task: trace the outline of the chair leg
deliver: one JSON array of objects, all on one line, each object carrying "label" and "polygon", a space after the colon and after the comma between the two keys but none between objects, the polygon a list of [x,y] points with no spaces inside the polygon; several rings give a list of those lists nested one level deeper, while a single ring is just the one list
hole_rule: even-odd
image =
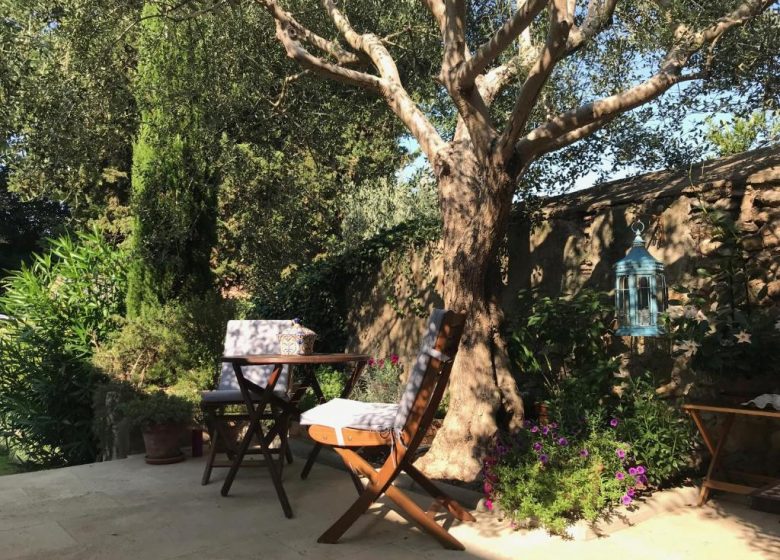
[{"label": "chair leg", "polygon": [[403,468],[410,476],[417,483],[427,492],[440,503],[456,518],[461,521],[473,522],[477,520],[456,501],[441,490],[420,471],[410,464],[405,464]]},{"label": "chair leg", "polygon": [[348,468],[358,470],[369,478],[369,483],[364,492],[346,513],[319,538],[317,542],[330,543],[335,543],[383,492],[398,506],[406,517],[417,524],[442,544],[445,548],[453,550],[465,550],[464,546],[431,518],[415,503],[396,487],[391,484],[401,469],[397,467],[389,468],[388,463],[394,459],[389,457],[382,469],[378,472],[355,452],[348,449],[334,447]]},{"label": "chair leg", "polygon": [[[318,538],[319,543],[335,544],[360,516],[365,513],[381,494],[383,490],[382,486],[376,483],[372,480],[363,490],[359,497],[335,523]],[[359,463],[355,463],[353,458],[358,456],[350,450],[342,448],[333,448],[341,457],[348,469],[352,472],[353,466],[361,470]]]},{"label": "chair leg", "polygon": [[210,438],[210,449],[206,464],[204,470],[201,483],[204,485],[208,485],[210,478],[217,452],[217,446],[218,430],[214,429],[212,434]]}]

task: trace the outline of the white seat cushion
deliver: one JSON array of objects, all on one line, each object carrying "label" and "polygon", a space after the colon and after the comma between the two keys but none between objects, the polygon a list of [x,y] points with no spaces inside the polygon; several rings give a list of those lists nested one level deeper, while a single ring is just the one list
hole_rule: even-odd
[{"label": "white seat cushion", "polygon": [[300,423],[304,425],[321,425],[335,429],[339,446],[344,444],[342,429],[347,428],[375,431],[379,432],[392,430],[398,410],[398,404],[374,403],[369,403],[337,398],[302,413]]}]

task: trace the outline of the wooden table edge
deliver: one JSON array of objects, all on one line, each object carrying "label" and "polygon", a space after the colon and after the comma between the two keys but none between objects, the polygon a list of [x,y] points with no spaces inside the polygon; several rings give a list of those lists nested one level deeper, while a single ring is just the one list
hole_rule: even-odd
[{"label": "wooden table edge", "polygon": [[323,353],[321,354],[293,355],[269,354],[223,356],[219,359],[223,362],[232,363],[240,365],[267,365],[286,364],[291,365],[322,364],[337,364],[355,362],[367,362],[371,356],[364,354],[337,354]]},{"label": "wooden table edge", "polygon": [[780,411],[772,409],[749,408],[745,407],[729,406],[722,406],[702,404],[691,403],[682,405],[682,409],[686,411],[693,411],[710,412],[726,414],[738,414],[754,416],[771,417],[775,417],[780,418]]}]

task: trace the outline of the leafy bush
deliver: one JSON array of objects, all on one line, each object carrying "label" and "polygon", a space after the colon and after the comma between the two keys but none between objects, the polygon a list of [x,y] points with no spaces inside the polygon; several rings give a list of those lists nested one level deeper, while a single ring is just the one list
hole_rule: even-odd
[{"label": "leafy bush", "polygon": [[[330,366],[321,366],[316,369],[315,376],[326,399],[329,400],[340,397],[346,382],[346,377],[344,373]],[[300,410],[307,410],[317,405],[313,391],[309,390],[300,401],[299,406]]]},{"label": "leafy bush", "polygon": [[159,308],[149,308],[143,316],[127,319],[123,324],[95,354],[94,363],[114,379],[131,383],[140,388],[173,388],[173,392],[193,397],[201,390],[212,388],[218,375],[217,360],[221,354],[225,325],[232,316],[232,304],[215,296],[207,296],[182,303],[173,301]]},{"label": "leafy bush", "polygon": [[404,388],[400,380],[404,369],[400,363],[397,355],[393,354],[388,358],[371,358],[361,375],[353,391],[351,398],[364,402],[393,403],[399,402]]},{"label": "leafy bush", "polygon": [[159,391],[119,405],[118,411],[128,418],[134,425],[139,427],[143,430],[156,426],[168,424],[183,425],[190,423],[193,418],[193,406],[191,401],[181,397],[167,394],[163,391]]},{"label": "leafy bush", "polygon": [[351,304],[348,287],[355,281],[363,282],[366,277],[375,273],[379,265],[395,251],[424,245],[438,237],[440,232],[440,223],[436,220],[425,219],[406,222],[383,232],[372,238],[338,253],[316,260],[296,271],[291,271],[273,295],[256,299],[253,314],[262,317],[300,317],[302,322],[317,332],[324,344],[320,351],[343,351],[348,338],[346,317]]},{"label": "leafy bush", "polygon": [[617,432],[621,440],[630,442],[634,456],[648,467],[648,475],[650,483],[656,486],[662,486],[677,479],[690,468],[692,455],[696,441],[696,435],[690,420],[681,410],[678,403],[660,398],[656,395],[650,374],[646,374],[642,377],[628,378],[627,387],[614,410],[615,417],[620,419]]},{"label": "leafy bush", "polygon": [[541,387],[548,407],[549,426],[527,424],[528,430],[511,446],[501,444],[485,466],[486,494],[496,499],[515,521],[533,518],[550,531],[560,533],[568,523],[581,518],[594,520],[614,504],[631,503],[636,493],[678,479],[688,468],[694,441],[691,424],[673,403],[658,398],[650,375],[628,378],[615,390],[615,376],[619,371],[618,359],[605,342],[611,310],[606,296],[589,290],[567,298],[535,298],[529,292],[521,295],[525,315],[514,324],[511,349],[525,385]]},{"label": "leafy bush", "polygon": [[64,237],[51,241],[49,252],[34,256],[32,264],[13,273],[4,280],[5,293],[0,299],[0,313],[12,317],[0,326],[0,426],[12,432],[10,444],[15,454],[31,464],[42,466],[56,466],[94,461],[96,449],[92,431],[92,392],[99,377],[89,362],[94,349],[118,324],[118,315],[123,309],[126,286],[126,260],[122,252],[107,243],[98,231],[80,234],[76,239]]},{"label": "leafy bush", "polygon": [[578,519],[594,521],[612,506],[619,503],[628,505],[648,486],[647,469],[632,455],[632,447],[618,440],[615,428],[616,421],[601,414],[591,414],[582,420],[576,431],[564,432],[556,422],[545,426],[526,421],[526,428],[513,443],[497,443],[491,456],[486,457],[483,468],[484,490],[488,497],[487,506],[492,509],[496,501],[515,523],[534,522],[554,533],[562,534],[568,525]]},{"label": "leafy bush", "polygon": [[573,296],[556,298],[538,297],[533,292],[523,291],[520,295],[520,309],[515,320],[511,324],[510,351],[521,376],[521,383],[534,389],[545,399],[553,401],[560,414],[571,416],[568,421],[579,422],[588,406],[604,398],[611,390],[613,374],[618,370],[618,358],[609,352],[605,339],[612,311],[606,294],[585,289]]}]

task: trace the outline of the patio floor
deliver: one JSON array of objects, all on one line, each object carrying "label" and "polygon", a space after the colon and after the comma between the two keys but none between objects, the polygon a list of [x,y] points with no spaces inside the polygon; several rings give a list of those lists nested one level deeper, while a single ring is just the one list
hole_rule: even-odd
[{"label": "patio floor", "polygon": [[619,558],[644,559],[715,559],[780,558],[780,516],[756,512],[737,502],[716,499],[704,508],[686,507],[670,512],[662,512],[639,524],[603,538],[586,541],[566,541],[537,530],[512,532],[492,516],[477,513],[478,523],[452,526],[451,531],[468,548],[466,553],[446,551],[383,505],[377,505],[336,545],[319,545],[315,539],[355,499],[354,487],[346,474],[323,464],[316,465],[308,481],[300,481],[301,459],[285,471],[285,484],[296,517],[288,520],[283,515],[265,469],[245,469],[240,472],[227,499],[218,494],[226,469],[217,469],[210,486],[199,485],[204,460],[195,458],[170,466],[148,466],[139,454],[125,460],[0,477],[0,559],[163,559],[182,558],[227,559],[272,558],[279,560],[307,558],[332,559],[480,558],[574,558],[578,560]]}]

